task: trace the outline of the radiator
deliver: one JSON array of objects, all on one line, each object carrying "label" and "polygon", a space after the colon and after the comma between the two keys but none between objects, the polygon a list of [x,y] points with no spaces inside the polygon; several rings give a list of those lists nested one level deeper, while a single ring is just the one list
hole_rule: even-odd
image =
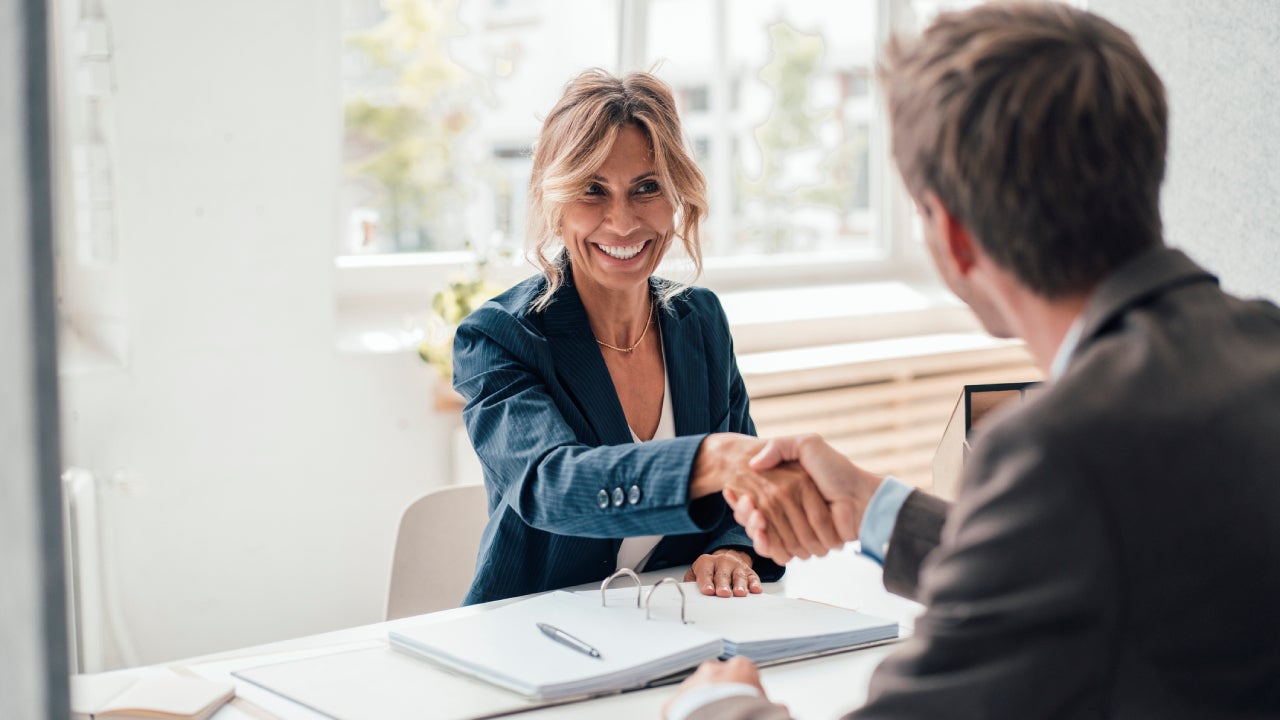
[{"label": "radiator", "polygon": [[97,509],[98,494],[93,474],[81,468],[71,468],[63,473],[63,516],[65,537],[69,625],[69,637],[74,672],[100,672],[105,666],[105,624],[102,614],[102,575],[100,546],[98,542]]},{"label": "radiator", "polygon": [[[108,534],[104,532],[104,489],[93,473],[81,468],[70,468],[62,474],[63,516],[66,558],[69,636],[73,672],[93,673],[136,664],[136,658],[120,617],[115,591],[109,571],[109,548],[103,543]],[[112,485],[128,484],[117,477]]]},{"label": "radiator", "polygon": [[873,472],[889,474],[921,488],[932,488],[931,461],[963,384],[1040,380],[1040,375],[1022,344],[996,340],[983,335],[962,333],[934,335],[742,355],[738,360],[751,400],[751,412],[762,437],[816,432],[859,465]]}]

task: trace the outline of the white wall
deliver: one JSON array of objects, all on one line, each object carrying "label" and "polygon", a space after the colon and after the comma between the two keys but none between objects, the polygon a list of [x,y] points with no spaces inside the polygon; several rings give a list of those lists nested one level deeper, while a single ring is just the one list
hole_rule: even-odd
[{"label": "white wall", "polygon": [[1224,287],[1239,294],[1280,299],[1280,244],[1274,240],[1280,221],[1280,86],[1275,80],[1280,54],[1280,3],[1264,0],[1216,0],[1212,3],[1159,0],[1090,0],[1089,7],[1130,32],[1166,83],[1171,109],[1169,166],[1162,201],[1167,239],[1219,275]]},{"label": "white wall", "polygon": [[148,663],[381,620],[397,516],[410,499],[448,478],[449,432],[458,419],[431,411],[432,372],[413,355],[340,355],[334,350],[333,270],[340,164],[339,3],[307,0],[130,0],[107,4],[115,54],[119,259],[127,310],[128,351],[121,364],[64,375],[65,462],[109,477],[120,471],[137,477],[137,494],[108,494],[105,543],[137,662]]}]

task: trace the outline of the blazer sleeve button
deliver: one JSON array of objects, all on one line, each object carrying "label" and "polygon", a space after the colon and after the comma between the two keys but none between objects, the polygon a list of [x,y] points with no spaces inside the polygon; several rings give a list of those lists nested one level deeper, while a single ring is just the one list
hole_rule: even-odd
[{"label": "blazer sleeve button", "polygon": [[628,502],[633,505],[638,504],[642,496],[641,489],[636,485],[632,485],[628,492]]},{"label": "blazer sleeve button", "polygon": [[612,497],[612,502],[615,507],[621,507],[624,502],[624,494],[621,487],[618,487],[613,490]]},{"label": "blazer sleeve button", "polygon": [[609,506],[610,499],[609,494],[606,490],[602,488],[599,491],[597,495],[597,505],[603,510]]}]

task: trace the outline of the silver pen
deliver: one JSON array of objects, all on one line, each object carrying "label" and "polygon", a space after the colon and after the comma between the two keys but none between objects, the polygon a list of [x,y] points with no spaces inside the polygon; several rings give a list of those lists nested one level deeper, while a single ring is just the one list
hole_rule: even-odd
[{"label": "silver pen", "polygon": [[537,627],[546,636],[560,643],[594,658],[603,659],[598,650],[581,640],[549,624],[538,622]]}]

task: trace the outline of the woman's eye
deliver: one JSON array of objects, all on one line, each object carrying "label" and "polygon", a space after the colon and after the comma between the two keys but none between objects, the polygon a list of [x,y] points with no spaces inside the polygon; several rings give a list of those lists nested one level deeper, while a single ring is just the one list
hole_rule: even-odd
[{"label": "woman's eye", "polygon": [[592,183],[587,186],[585,193],[587,195],[600,195],[604,193],[604,189],[600,184],[596,183]]},{"label": "woman's eye", "polygon": [[659,186],[657,182],[652,180],[648,180],[641,184],[637,189],[637,193],[646,195],[659,193]]}]

